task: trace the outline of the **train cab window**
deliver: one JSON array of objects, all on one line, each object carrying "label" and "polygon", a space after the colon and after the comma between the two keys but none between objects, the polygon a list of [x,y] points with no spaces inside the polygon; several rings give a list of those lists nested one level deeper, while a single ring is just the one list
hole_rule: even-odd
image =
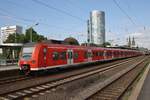
[{"label": "train cab window", "polygon": [[26,60],[27,60],[31,59],[32,55],[33,51],[34,53],[34,48],[36,47],[23,47],[22,54],[22,58]]},{"label": "train cab window", "polygon": [[60,59],[65,60],[66,58],[66,52],[61,52],[60,55]]},{"label": "train cab window", "polygon": [[78,53],[76,53],[78,52],[74,53],[74,58],[77,59],[78,59]]},{"label": "train cab window", "polygon": [[53,56],[52,54],[53,60],[58,60],[59,58],[59,53],[57,52],[53,52]]},{"label": "train cab window", "polygon": [[23,48],[22,52],[25,53],[32,53],[33,52],[35,47],[23,47]]}]

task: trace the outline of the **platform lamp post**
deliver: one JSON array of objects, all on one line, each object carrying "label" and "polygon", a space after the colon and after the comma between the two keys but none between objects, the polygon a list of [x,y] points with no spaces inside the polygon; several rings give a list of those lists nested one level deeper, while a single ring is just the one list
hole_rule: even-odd
[{"label": "platform lamp post", "polygon": [[40,24],[38,23],[35,24],[29,28],[30,30],[30,42],[32,42],[32,28]]}]

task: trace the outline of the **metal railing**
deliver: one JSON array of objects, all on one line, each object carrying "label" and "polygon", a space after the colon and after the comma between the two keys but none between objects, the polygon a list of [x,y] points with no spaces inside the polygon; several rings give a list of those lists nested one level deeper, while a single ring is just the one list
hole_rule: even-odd
[{"label": "metal railing", "polygon": [[1,66],[14,65],[18,63],[18,59],[0,59],[0,66]]}]

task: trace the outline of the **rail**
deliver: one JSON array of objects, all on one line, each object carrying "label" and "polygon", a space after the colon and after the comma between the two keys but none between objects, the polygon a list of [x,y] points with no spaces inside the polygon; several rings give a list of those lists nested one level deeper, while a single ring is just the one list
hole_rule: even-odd
[{"label": "rail", "polygon": [[[69,83],[74,81],[77,80],[84,78],[88,76],[93,75],[98,73],[107,71],[120,66],[117,65],[120,65],[128,63],[130,61],[128,61],[124,62],[119,64],[119,63],[115,65],[104,67],[106,68],[101,68],[101,69],[88,72],[76,75],[74,75],[69,77],[63,78],[65,79],[49,82],[45,82],[38,85],[31,86],[27,87],[14,90],[5,92],[0,94],[2,100],[3,99],[8,99],[6,98],[11,99],[9,98],[13,99],[11,98],[16,99],[21,99],[25,97],[30,97],[36,94],[40,93],[44,91],[46,91],[50,89],[52,89],[61,85]],[[133,65],[132,66],[133,68]]]}]

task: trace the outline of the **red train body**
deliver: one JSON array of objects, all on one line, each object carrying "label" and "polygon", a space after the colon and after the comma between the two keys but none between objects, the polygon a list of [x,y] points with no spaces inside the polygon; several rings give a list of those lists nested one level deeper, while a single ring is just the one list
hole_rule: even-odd
[{"label": "red train body", "polygon": [[31,71],[36,71],[49,69],[58,67],[62,67],[70,65],[74,65],[78,64],[89,63],[99,61],[111,60],[116,59],[130,57],[134,56],[138,56],[142,54],[141,52],[135,50],[119,49],[107,48],[93,47],[75,46],[69,45],[65,45],[42,43],[39,43],[35,44],[25,45],[21,53],[20,59],[18,65],[19,63],[20,70],[25,72],[28,73]]}]

